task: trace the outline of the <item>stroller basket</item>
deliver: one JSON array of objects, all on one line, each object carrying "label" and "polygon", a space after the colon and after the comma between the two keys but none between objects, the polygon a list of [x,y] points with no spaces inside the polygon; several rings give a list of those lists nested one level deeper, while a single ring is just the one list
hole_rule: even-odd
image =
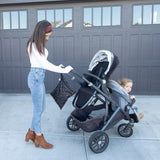
[{"label": "stroller basket", "polygon": [[78,126],[84,130],[84,131],[88,132],[92,132],[98,130],[99,130],[103,127],[104,123],[104,117],[97,117],[90,119],[89,119],[85,121],[81,121],[79,120],[75,117],[73,117],[75,116],[71,114],[71,116]]},{"label": "stroller basket", "polygon": [[84,131],[88,132],[92,132],[98,130],[99,130],[103,127],[104,123],[104,116],[91,117],[89,117],[90,113],[95,110],[105,109],[103,108],[105,108],[105,104],[99,104],[101,105],[93,106],[89,106],[82,110],[76,109],[71,113],[71,116],[78,126],[84,130]]}]

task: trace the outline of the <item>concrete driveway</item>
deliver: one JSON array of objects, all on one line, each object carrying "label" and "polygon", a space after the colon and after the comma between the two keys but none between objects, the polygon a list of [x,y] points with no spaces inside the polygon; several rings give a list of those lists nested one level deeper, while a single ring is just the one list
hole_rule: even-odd
[{"label": "concrete driveway", "polygon": [[32,142],[27,143],[24,141],[26,133],[30,125],[31,120],[32,116],[32,102],[30,94],[0,94],[0,159],[3,160],[60,160],[122,160],[156,160],[160,159],[160,153],[159,155],[160,147],[160,96],[136,96],[136,104],[139,108],[139,112],[141,112],[144,114],[144,118],[138,123],[134,126],[133,130],[134,132],[132,136],[128,138],[124,138],[120,136],[117,132],[117,128],[118,124],[106,132],[109,137],[109,145],[107,149],[103,152],[99,154],[93,153],[90,149],[88,143],[89,138],[92,133],[86,133],[81,130],[74,132],[67,129],[66,125],[66,121],[68,117],[73,109],[72,103],[73,97],[70,98],[62,110],[60,110],[52,98],[48,93],[46,96],[46,100],[47,106],[42,118],[42,127],[44,135],[47,141],[54,144],[54,148],[47,150],[40,148],[36,148]]}]

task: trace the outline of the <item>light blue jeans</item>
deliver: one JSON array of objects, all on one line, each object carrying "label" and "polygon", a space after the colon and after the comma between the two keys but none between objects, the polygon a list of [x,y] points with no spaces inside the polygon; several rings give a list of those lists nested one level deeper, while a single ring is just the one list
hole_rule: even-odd
[{"label": "light blue jeans", "polygon": [[33,115],[31,124],[30,128],[31,130],[35,130],[35,133],[41,133],[41,117],[43,112],[45,108],[45,89],[44,82],[45,74],[45,70],[41,68],[31,68],[31,69],[28,75],[28,86],[30,89],[32,98],[33,106]]},{"label": "light blue jeans", "polygon": [[133,107],[138,114],[138,107],[137,106],[133,106]]}]

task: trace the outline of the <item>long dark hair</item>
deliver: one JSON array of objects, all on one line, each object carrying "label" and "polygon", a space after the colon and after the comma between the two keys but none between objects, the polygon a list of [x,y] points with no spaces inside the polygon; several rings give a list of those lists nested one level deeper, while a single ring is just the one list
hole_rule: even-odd
[{"label": "long dark hair", "polygon": [[[46,43],[45,36],[46,32],[46,28],[49,26],[51,26],[51,23],[47,22],[49,21],[44,20],[39,22],[36,25],[32,35],[31,36],[27,43],[26,51],[28,55],[28,47],[30,43],[30,54],[32,50],[32,43],[34,42],[38,51],[40,54],[44,54],[44,50]],[[47,33],[52,32],[52,28],[51,30],[47,31]]]}]

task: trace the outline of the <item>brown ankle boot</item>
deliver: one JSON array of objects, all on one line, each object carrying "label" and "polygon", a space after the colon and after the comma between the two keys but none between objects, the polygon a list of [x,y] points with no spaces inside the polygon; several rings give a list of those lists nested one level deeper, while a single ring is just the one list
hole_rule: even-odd
[{"label": "brown ankle boot", "polygon": [[48,141],[47,143],[45,139],[44,138],[43,133],[41,136],[37,136],[36,134],[35,139],[35,146],[38,147],[40,146],[45,149],[49,149],[53,147],[53,145],[48,143]]},{"label": "brown ankle boot", "polygon": [[35,132],[29,129],[28,130],[28,131],[26,135],[25,140],[27,142],[29,142],[29,140],[32,140],[34,143],[35,139]]},{"label": "brown ankle boot", "polygon": [[138,114],[140,120],[141,119],[143,118],[143,114],[141,113]]}]

